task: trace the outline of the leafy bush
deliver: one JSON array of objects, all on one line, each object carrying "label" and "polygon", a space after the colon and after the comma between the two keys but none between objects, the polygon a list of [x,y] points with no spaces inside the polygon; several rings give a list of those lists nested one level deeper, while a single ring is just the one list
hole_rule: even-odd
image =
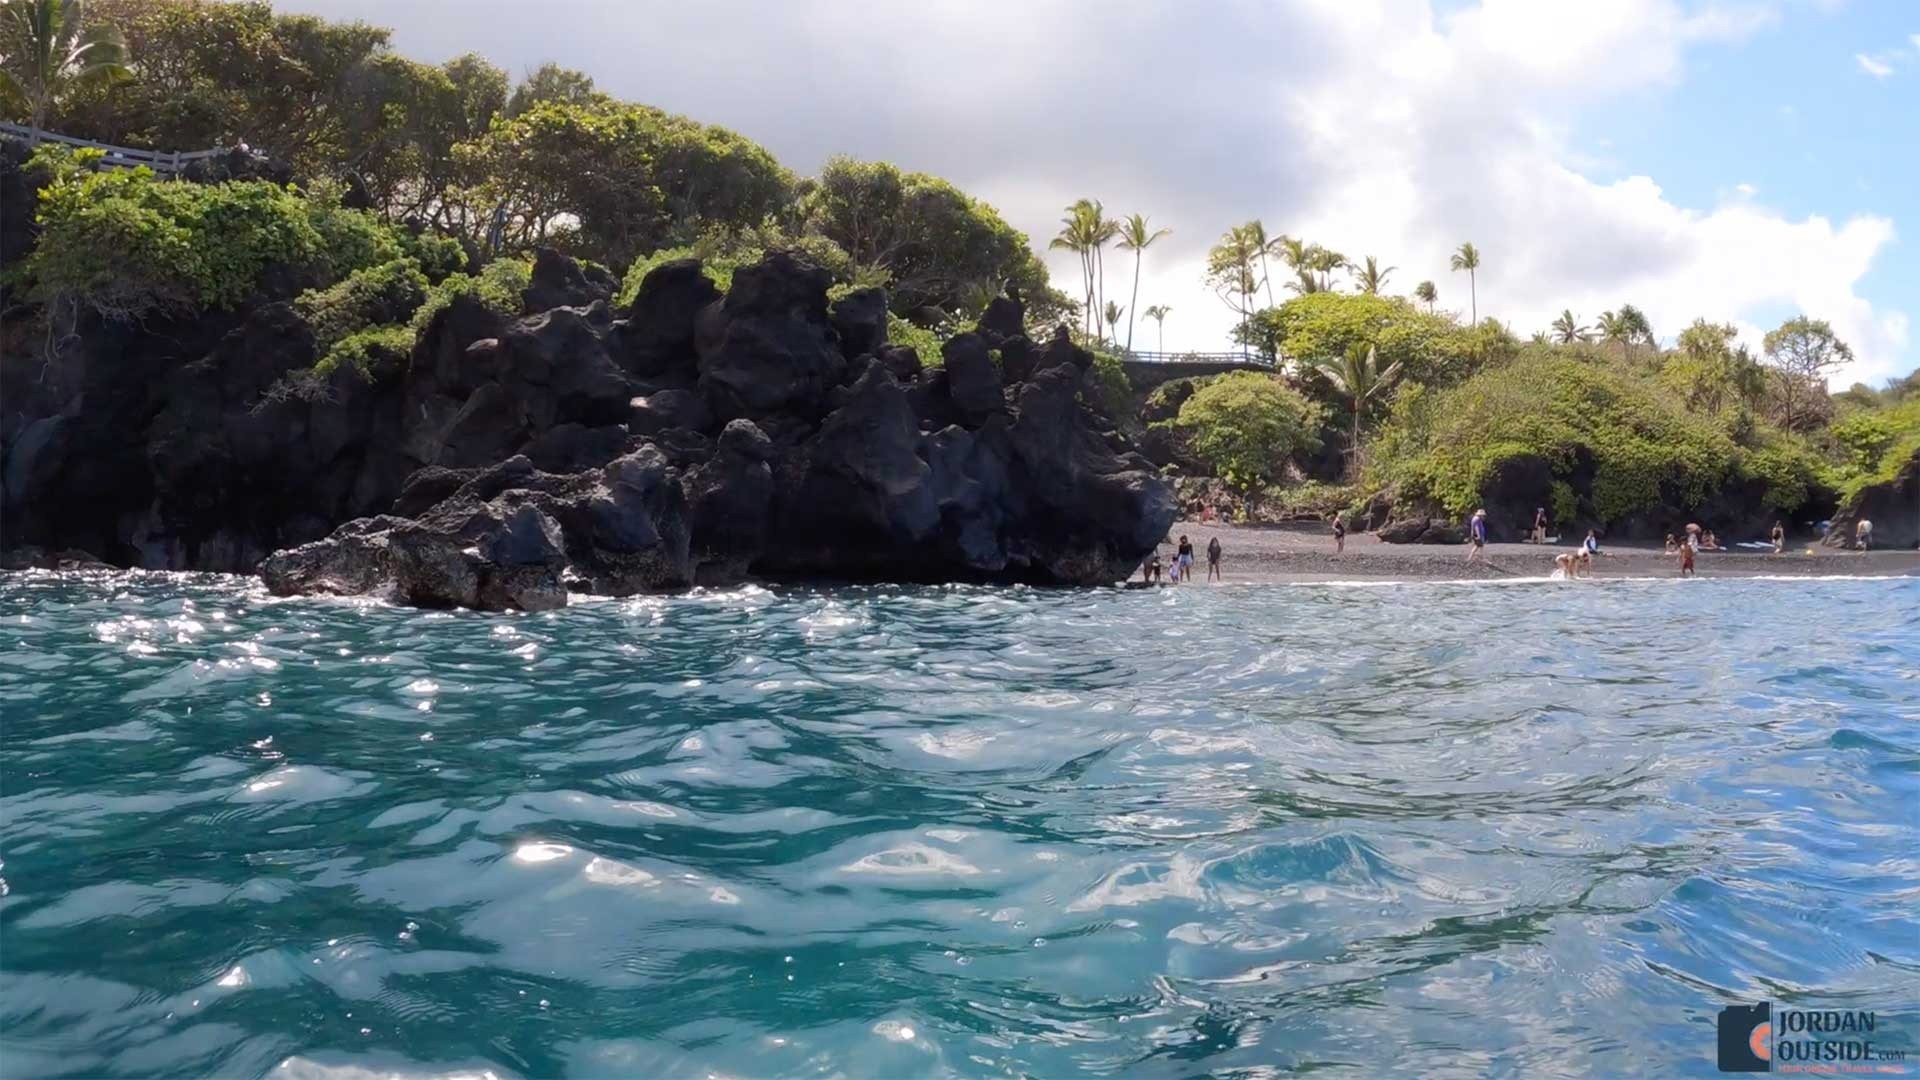
[{"label": "leafy bush", "polygon": [[[1920,451],[1920,397],[1909,397],[1874,413],[1853,416],[1835,425],[1834,434],[1855,458],[1833,478],[1844,502],[1851,501],[1865,487],[1893,482],[1902,467]],[[1879,447],[1877,455],[1861,452],[1862,444],[1867,452]]]},{"label": "leafy bush", "polygon": [[65,299],[84,304],[111,318],[131,319],[156,310],[188,311],[233,307],[254,293],[268,268],[284,267],[323,284],[402,254],[397,231],[362,212],[346,210],[334,202],[304,198],[298,190],[260,181],[236,181],[213,185],[159,181],[149,169],[90,172],[95,152],[61,153],[42,148],[32,163],[51,177],[39,194],[40,239],[21,271],[42,303]]},{"label": "leafy bush", "polygon": [[313,371],[324,376],[342,365],[350,365],[371,376],[384,361],[404,362],[411,352],[416,339],[416,332],[408,325],[383,325],[364,329],[349,335],[332,345],[315,365]]},{"label": "leafy bush", "polygon": [[357,271],[327,289],[304,292],[295,300],[295,307],[312,323],[319,348],[324,352],[343,339],[372,326],[403,323],[425,302],[429,282],[416,263],[407,257]]},{"label": "leafy bush", "polygon": [[777,228],[765,227],[727,232],[711,231],[692,244],[658,250],[636,260],[625,273],[616,303],[630,305],[647,273],[665,262],[690,258],[701,259],[704,272],[724,293],[731,288],[732,275],[737,268],[759,262],[769,251],[788,251],[829,271],[837,287],[853,287],[886,284],[885,274],[857,273],[848,254],[830,239],[815,235],[793,236]]},{"label": "leafy bush", "polygon": [[925,328],[889,313],[887,321],[887,336],[890,344],[910,346],[917,354],[923,367],[928,370],[943,367],[944,361],[941,350],[942,338],[937,330]]},{"label": "leafy bush", "polygon": [[404,246],[408,255],[417,263],[429,282],[437,284],[452,274],[464,271],[468,262],[465,249],[457,239],[442,233],[428,231],[406,237]]},{"label": "leafy bush", "polygon": [[[1453,513],[1464,514],[1483,501],[1483,487],[1506,461],[1531,456],[1547,460],[1557,480],[1570,482],[1577,468],[1591,479],[1587,494],[1591,516],[1607,523],[1675,498],[1684,506],[1698,505],[1723,480],[1735,456],[1735,445],[1715,424],[1685,412],[1670,396],[1628,372],[1550,355],[1531,355],[1522,360],[1490,368],[1453,389],[1400,394],[1386,429],[1375,445],[1375,482],[1397,485],[1403,498],[1431,498]],[[1556,499],[1556,514],[1566,510],[1563,494]]]},{"label": "leafy bush", "polygon": [[411,324],[414,331],[423,330],[435,315],[450,305],[457,296],[465,295],[504,316],[517,316],[522,310],[522,294],[531,281],[531,261],[508,258],[495,260],[483,267],[477,275],[455,273],[428,290],[424,301],[414,313]]},{"label": "leafy bush", "polygon": [[1294,453],[1317,449],[1324,411],[1277,377],[1257,372],[1234,372],[1220,376],[1198,390],[1182,406],[1173,424],[1187,434],[1192,450],[1230,484],[1247,490],[1269,483]]}]

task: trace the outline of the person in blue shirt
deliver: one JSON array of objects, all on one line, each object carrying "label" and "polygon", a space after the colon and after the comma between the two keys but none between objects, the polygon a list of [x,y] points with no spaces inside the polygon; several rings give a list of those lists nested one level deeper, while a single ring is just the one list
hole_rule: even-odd
[{"label": "person in blue shirt", "polygon": [[1595,529],[1590,529],[1587,533],[1582,545],[1583,553],[1589,560],[1593,556],[1598,555],[1600,550]]},{"label": "person in blue shirt", "polygon": [[1471,562],[1477,559],[1484,561],[1484,551],[1487,538],[1486,527],[1486,510],[1477,508],[1469,524],[1469,540],[1470,548],[1466,561]]}]

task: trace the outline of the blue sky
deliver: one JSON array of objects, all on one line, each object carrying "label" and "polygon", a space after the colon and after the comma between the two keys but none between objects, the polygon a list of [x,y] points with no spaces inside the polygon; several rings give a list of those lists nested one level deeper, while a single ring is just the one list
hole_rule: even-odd
[{"label": "blue sky", "polygon": [[[1579,123],[1598,162],[1582,171],[1603,183],[1629,173],[1651,174],[1674,201],[1687,206],[1709,206],[1751,186],[1752,199],[1789,217],[1874,215],[1891,219],[1897,235],[1878,252],[1856,291],[1877,307],[1901,308],[1920,318],[1920,7],[1918,2],[1881,0],[1836,6],[1805,5],[1781,9],[1778,22],[1743,41],[1706,46],[1692,57],[1677,86],[1649,88],[1621,107],[1590,110]],[[1920,366],[1920,326],[1915,326],[1900,357],[1902,373]]]},{"label": "blue sky", "polygon": [[[1920,0],[1023,0],[1017,17],[984,17],[974,0],[545,0],[535,21],[518,0],[281,0],[278,7],[391,25],[399,50],[429,62],[476,50],[517,74],[550,60],[589,72],[605,90],[740,130],[803,172],[842,152],[941,175],[994,204],[1045,253],[1063,206],[1084,195],[1174,230],[1144,261],[1138,304],[1170,304],[1166,347],[1207,350],[1226,346],[1235,317],[1201,281],[1206,249],[1229,227],[1256,217],[1268,228],[1396,266],[1389,292],[1435,280],[1445,308],[1498,318],[1524,337],[1569,308],[1584,322],[1624,302],[1642,307],[1667,339],[1696,316],[1734,323],[1756,350],[1764,330],[1801,311],[1831,321],[1860,358],[1834,381],[1880,380],[1920,364]],[[1486,260],[1473,286],[1447,269],[1448,252],[1472,239]],[[1077,292],[1077,268],[1071,257],[1051,259],[1056,284]]]}]

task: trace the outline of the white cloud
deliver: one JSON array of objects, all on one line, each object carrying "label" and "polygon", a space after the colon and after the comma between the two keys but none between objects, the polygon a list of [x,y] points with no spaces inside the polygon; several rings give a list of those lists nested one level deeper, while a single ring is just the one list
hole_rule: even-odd
[{"label": "white cloud", "polygon": [[1871,76],[1883,79],[1892,76],[1894,69],[1891,64],[1875,57],[1862,53],[1855,53],[1855,60],[1862,71]]},{"label": "white cloud", "polygon": [[[1404,293],[1425,277],[1437,281],[1445,308],[1468,309],[1467,276],[1447,271],[1447,252],[1469,238],[1483,250],[1478,307],[1526,336],[1567,306],[1586,319],[1626,301],[1641,306],[1667,338],[1696,316],[1757,326],[1796,309],[1832,321],[1861,358],[1840,384],[1908,370],[1908,315],[1866,302],[1858,286],[1896,231],[1884,217],[1789,217],[1742,190],[1710,207],[1681,206],[1647,175],[1604,180],[1575,131],[1587,111],[1681,93],[1690,50],[1721,47],[1773,26],[1781,4],[1764,0],[1492,0],[1440,15],[1430,0],[1198,0],[1184,5],[1108,4],[1095,19],[1081,0],[1029,0],[1016,16],[957,0],[794,0],[775,6],[752,0],[548,0],[542,19],[529,24],[518,0],[283,0],[282,6],[397,25],[400,48],[436,59],[475,49],[518,71],[549,58],[590,71],[607,90],[739,129],[806,171],[840,151],[941,174],[996,205],[1044,251],[1064,205],[1084,194],[1175,231],[1149,252],[1138,304],[1171,304],[1165,340],[1169,349],[1227,348],[1232,315],[1198,280],[1208,244],[1246,218],[1397,267],[1388,289]],[[1132,264],[1116,253],[1108,261],[1108,294],[1124,303]],[[1057,284],[1076,293],[1078,272],[1071,257],[1051,259]]]}]

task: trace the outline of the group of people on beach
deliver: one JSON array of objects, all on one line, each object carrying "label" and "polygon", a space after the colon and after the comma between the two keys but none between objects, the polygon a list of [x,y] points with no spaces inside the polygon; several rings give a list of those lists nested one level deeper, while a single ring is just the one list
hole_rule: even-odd
[{"label": "group of people on beach", "polygon": [[[1180,534],[1175,554],[1164,567],[1158,551],[1152,554],[1143,568],[1143,581],[1148,584],[1159,584],[1163,577],[1168,584],[1178,584],[1192,581],[1194,572],[1194,547],[1187,534]],[[1221,581],[1222,544],[1217,536],[1210,539],[1206,547],[1207,581]]]}]

